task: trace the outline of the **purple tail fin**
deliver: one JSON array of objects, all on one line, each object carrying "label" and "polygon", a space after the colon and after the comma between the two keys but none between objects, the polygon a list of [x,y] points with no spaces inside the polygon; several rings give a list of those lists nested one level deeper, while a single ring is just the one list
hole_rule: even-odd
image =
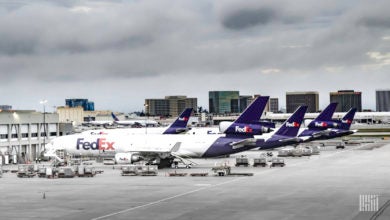
[{"label": "purple tail fin", "polygon": [[241,114],[225,131],[226,134],[234,136],[241,135],[248,136],[252,136],[262,131],[263,128],[259,123],[260,118],[264,110],[269,98],[269,96],[260,96],[253,101]]},{"label": "purple tail fin", "polygon": [[338,103],[330,103],[318,116],[315,120],[320,121],[331,121],[332,119],[332,117],[336,109]]},{"label": "purple tail fin", "polygon": [[332,121],[332,117],[334,113],[338,103],[330,103],[313,121],[312,120],[308,126],[308,128],[315,129],[320,129],[322,130],[327,128],[328,124],[330,125]]},{"label": "purple tail fin", "polygon": [[297,136],[299,129],[304,117],[306,111],[308,107],[306,106],[300,106],[290,117],[290,118],[286,120],[283,124],[275,133],[276,135],[280,135],[293,137]]},{"label": "purple tail fin", "polygon": [[119,120],[116,115],[112,112],[111,111],[111,115],[114,120],[115,121],[119,121]]},{"label": "purple tail fin", "polygon": [[341,128],[347,130],[349,130],[353,120],[356,112],[358,110],[355,108],[351,108],[345,115],[342,119],[341,122]]},{"label": "purple tail fin", "polygon": [[237,123],[258,123],[262,114],[269,99],[269,96],[260,96],[255,99],[241,114],[234,122]]},{"label": "purple tail fin", "polygon": [[194,108],[186,108],[172,124],[162,133],[165,134],[176,134],[184,132],[188,130],[187,128],[187,124],[188,122],[193,109]]}]

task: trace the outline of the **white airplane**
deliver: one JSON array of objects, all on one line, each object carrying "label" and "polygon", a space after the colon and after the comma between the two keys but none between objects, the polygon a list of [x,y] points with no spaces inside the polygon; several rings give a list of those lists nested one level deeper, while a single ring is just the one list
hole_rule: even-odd
[{"label": "white airplane", "polygon": [[113,112],[111,114],[112,118],[113,116],[114,122],[115,124],[125,126],[131,126],[138,125],[143,127],[150,126],[157,126],[158,124],[158,122],[154,120],[146,119],[145,120],[143,119],[123,120],[119,120]]},{"label": "white airplane", "polygon": [[118,157],[124,157],[130,159],[131,162],[136,162],[140,160],[144,160],[158,164],[163,167],[170,166],[174,158],[193,157],[213,157],[236,153],[254,148],[258,141],[253,138],[253,134],[258,131],[257,128],[252,128],[247,126],[242,123],[243,119],[248,119],[252,120],[252,115],[260,116],[262,112],[259,111],[260,107],[266,105],[269,97],[259,97],[251,104],[229,128],[233,132],[225,134],[207,135],[209,134],[199,135],[193,135],[147,134],[149,135],[141,134],[127,135],[111,133],[113,134],[102,133],[94,135],[88,134],[77,134],[59,137],[54,139],[45,146],[46,151],[44,156],[51,156],[56,157],[55,150],[66,150],[67,153],[77,155],[98,155],[103,152],[111,152],[117,154]]},{"label": "white airplane", "polygon": [[88,122],[83,122],[82,125],[85,126],[93,126],[104,127],[113,125],[115,123],[112,121],[90,121]]},{"label": "white airplane", "polygon": [[125,128],[109,129],[105,129],[93,130],[83,131],[82,134],[90,135],[113,134],[129,135],[138,134],[176,134],[183,133],[187,132],[190,128],[186,127],[193,109],[191,108],[186,108],[176,119],[174,122],[167,127],[156,127],[134,128]]},{"label": "white airplane", "polygon": [[[98,155],[103,152],[111,152],[116,154],[116,158],[126,160],[133,163],[142,160],[146,161],[153,164],[157,164],[161,167],[171,166],[174,158],[179,158],[185,163],[189,161],[185,158],[205,158],[214,157],[232,154],[264,146],[268,148],[275,144],[279,146],[294,141],[290,135],[291,131],[299,129],[298,125],[295,121],[298,116],[295,114],[270,138],[266,140],[260,138],[254,138],[254,134],[258,132],[257,127],[252,127],[241,123],[247,119],[253,119],[252,115],[255,114],[260,116],[262,112],[258,111],[261,105],[265,105],[270,97],[259,97],[253,102],[248,107],[227,130],[225,134],[205,135],[172,135],[168,134],[164,135],[152,135],[138,134],[132,135],[110,134],[91,135],[79,134],[59,137],[52,140],[46,147],[45,156],[52,156],[56,157],[55,150],[66,150],[68,153],[76,155]],[[302,120],[307,107],[299,111],[299,116]]]}]

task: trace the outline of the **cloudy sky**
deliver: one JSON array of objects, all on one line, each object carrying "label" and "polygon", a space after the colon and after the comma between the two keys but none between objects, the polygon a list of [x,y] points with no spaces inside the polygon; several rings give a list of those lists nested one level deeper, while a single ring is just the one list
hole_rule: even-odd
[{"label": "cloudy sky", "polygon": [[185,95],[198,98],[198,104],[208,109],[208,90],[239,90],[242,95],[261,94],[279,98],[281,107],[285,107],[285,91],[318,91],[320,95],[320,108],[329,104],[329,92],[344,89],[354,89],[363,92],[363,108],[375,109],[375,89],[390,89],[390,1],[329,0],[325,1],[303,0],[248,0],[244,1],[222,0],[173,0],[169,1],[129,0],[96,1],[70,0],[51,1],[37,0],[0,0],[0,104],[10,104],[15,109],[42,109],[38,100],[48,99],[48,107],[65,105],[65,98],[87,98],[95,102],[95,108],[99,110],[107,109],[125,112],[142,110],[145,98],[162,98],[166,95]]}]

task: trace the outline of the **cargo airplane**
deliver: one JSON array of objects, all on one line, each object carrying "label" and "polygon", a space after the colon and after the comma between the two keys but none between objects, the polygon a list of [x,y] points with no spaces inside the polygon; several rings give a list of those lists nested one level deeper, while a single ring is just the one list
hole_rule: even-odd
[{"label": "cargo airplane", "polygon": [[307,138],[307,141],[319,140],[330,139],[344,136],[352,134],[357,131],[349,130],[353,120],[357,109],[356,108],[352,108],[345,114],[341,120],[337,120],[331,119],[334,113],[338,103],[330,103],[318,116],[318,117],[313,120],[308,124],[307,128],[302,130],[298,136],[303,138],[303,137]]},{"label": "cargo airplane", "polygon": [[82,132],[82,134],[90,135],[109,134],[119,134],[123,135],[142,134],[178,134],[187,132],[187,131],[191,129],[187,127],[187,124],[191,115],[193,109],[191,108],[187,108],[183,110],[183,111],[176,119],[174,122],[167,127],[161,127],[139,128],[124,128],[110,129],[90,130]]},{"label": "cargo airplane", "polygon": [[[266,140],[261,138],[254,138],[254,134],[258,132],[261,127],[256,128],[244,123],[233,123],[228,129],[237,132],[223,134],[207,135],[187,135],[153,134],[147,135],[143,134],[125,135],[106,134],[94,135],[77,134],[55,138],[46,146],[45,156],[56,156],[55,151],[61,149],[66,150],[68,153],[76,155],[98,155],[102,152],[110,152],[115,153],[117,157],[127,158],[131,162],[145,161],[151,164],[157,164],[161,167],[170,167],[174,158],[178,158],[184,161],[190,161],[185,158],[204,158],[215,157],[237,153],[259,147],[266,142],[267,147],[274,143],[279,145],[285,140],[288,142],[295,140],[289,135],[291,130],[299,129],[302,119],[307,107],[301,107],[296,111],[272,137]],[[261,115],[259,108],[267,103],[268,97],[265,98],[259,97],[252,102],[243,113],[239,116],[235,122],[239,122],[247,117],[251,118],[253,114],[257,114]]]}]

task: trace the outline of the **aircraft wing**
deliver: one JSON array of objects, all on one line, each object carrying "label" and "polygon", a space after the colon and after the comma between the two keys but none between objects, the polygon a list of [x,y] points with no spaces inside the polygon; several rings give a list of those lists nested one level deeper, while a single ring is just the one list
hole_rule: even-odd
[{"label": "aircraft wing", "polygon": [[304,139],[297,137],[293,137],[291,138],[280,139],[279,142],[288,142],[292,141],[299,142]]},{"label": "aircraft wing", "polygon": [[158,158],[156,157],[163,158],[167,158],[173,156],[175,156],[175,151],[176,153],[179,149],[181,144],[181,142],[177,142],[171,147],[156,147],[142,148],[138,149],[140,150],[134,149],[130,152],[134,152],[140,155],[141,157],[146,158]]},{"label": "aircraft wing", "polygon": [[235,142],[230,143],[230,144],[234,150],[235,149],[236,149],[247,146],[255,146],[256,144],[256,139],[254,138],[248,138],[246,139],[245,139]]},{"label": "aircraft wing", "polygon": [[171,148],[167,147],[151,147],[145,148],[143,147],[138,149],[136,148],[132,149],[132,152],[137,152],[145,154],[146,153],[166,153],[177,152],[179,150],[181,143],[182,142],[176,142]]}]

